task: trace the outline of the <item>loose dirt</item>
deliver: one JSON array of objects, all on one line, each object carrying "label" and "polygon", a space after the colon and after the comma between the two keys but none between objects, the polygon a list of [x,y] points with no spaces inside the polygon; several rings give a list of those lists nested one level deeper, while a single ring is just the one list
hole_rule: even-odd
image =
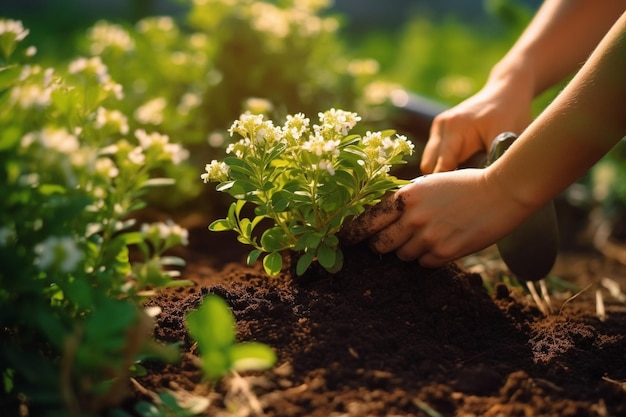
[{"label": "loose dirt", "polygon": [[[610,277],[626,289],[626,268],[590,253],[560,255],[553,273],[560,281],[551,284],[553,313],[543,315],[523,287],[508,279],[504,270],[475,263],[472,267],[453,264],[433,270],[397,260],[396,255],[377,256],[361,245],[345,249],[345,265],[341,273],[333,276],[315,268],[299,278],[287,269],[276,278],[267,277],[259,266],[247,267],[242,261],[245,248],[237,246],[232,236],[194,232],[189,251],[184,254],[188,264],[181,276],[194,282],[194,286],[167,290],[149,301],[149,305],[162,307],[153,334],[163,343],[182,342],[183,357],[177,365],[147,363],[148,375],[137,379],[139,389],[134,400],[165,389],[187,396],[209,398],[210,404],[203,414],[210,416],[421,416],[526,416],[626,416],[626,305],[610,297],[604,289],[607,317],[603,321],[596,316],[595,297],[601,278]],[[214,386],[204,382],[197,365],[197,351],[185,328],[185,314],[199,306],[206,294],[215,293],[226,299],[236,317],[239,341],[260,341],[274,348],[279,360],[272,370],[227,376]],[[586,289],[581,292],[556,285],[560,282]]]}]

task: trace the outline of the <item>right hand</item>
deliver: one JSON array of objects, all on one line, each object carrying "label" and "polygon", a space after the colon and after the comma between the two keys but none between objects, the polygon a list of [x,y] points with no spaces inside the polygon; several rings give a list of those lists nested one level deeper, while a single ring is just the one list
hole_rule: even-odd
[{"label": "right hand", "polygon": [[430,132],[430,136],[423,153],[420,167],[423,174],[455,170],[463,162],[479,151],[488,152],[494,137],[503,132],[512,132],[519,135],[531,121],[531,107],[533,96],[533,92],[529,85],[516,81],[506,81],[498,80],[487,84],[477,93],[456,106],[443,112],[434,119]]}]

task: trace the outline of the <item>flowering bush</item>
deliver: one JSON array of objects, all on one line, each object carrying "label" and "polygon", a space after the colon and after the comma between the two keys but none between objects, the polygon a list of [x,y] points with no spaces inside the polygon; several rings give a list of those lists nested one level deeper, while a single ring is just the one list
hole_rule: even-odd
[{"label": "flowering bush", "polygon": [[329,0],[292,0],[277,2],[245,0],[187,0],[190,9],[182,21],[168,16],[145,17],[132,26],[100,20],[87,31],[80,45],[82,54],[99,56],[109,68],[112,77],[124,87],[125,100],[119,107],[127,117],[130,129],[156,129],[181,143],[193,151],[187,164],[165,173],[178,179],[176,190],[168,190],[170,197],[174,192],[178,198],[157,199],[158,203],[180,204],[198,195],[201,191],[196,171],[208,160],[223,157],[227,139],[226,130],[232,121],[245,111],[262,112],[271,117],[281,117],[290,112],[300,111],[308,113],[334,106],[356,109],[369,121],[368,110],[373,99],[379,105],[386,91],[379,81],[376,88],[365,88],[373,81],[379,69],[375,60],[350,60],[339,38],[339,20],[331,16],[321,16],[321,12],[331,4]]},{"label": "flowering bush", "polygon": [[[213,231],[233,230],[238,233],[238,240],[253,247],[248,257],[248,263],[254,263],[264,252],[263,267],[269,275],[279,274],[283,264],[282,250],[302,252],[295,268],[299,275],[305,272],[314,260],[330,272],[337,272],[342,267],[343,257],[336,234],[340,229],[345,219],[359,214],[369,205],[376,203],[388,191],[406,182],[389,175],[391,165],[403,163],[403,157],[412,153],[413,145],[407,138],[392,131],[367,132],[364,136],[348,134],[361,118],[355,113],[331,109],[319,115],[319,124],[310,125],[310,120],[304,114],[288,115],[283,126],[276,126],[261,115],[244,114],[230,127],[229,134],[241,136],[238,141],[230,144],[227,151],[230,156],[221,161],[214,160],[207,164],[202,179],[206,182],[220,182],[216,189],[228,193],[238,201],[231,204],[226,218],[214,221],[209,227]],[[256,206],[253,218],[242,217],[242,210],[247,201]],[[254,231],[264,219],[269,219],[274,223],[259,236]]]},{"label": "flowering bush", "polygon": [[20,44],[29,32],[18,21],[0,18],[0,207],[0,408],[16,416],[20,402],[34,414],[64,410],[70,414],[95,412],[120,401],[124,394],[130,373],[140,358],[148,356],[174,361],[178,355],[176,347],[162,346],[152,341],[152,315],[159,312],[144,310],[141,302],[156,289],[188,283],[176,279],[177,271],[171,267],[184,265],[181,259],[166,255],[170,248],[187,242],[187,231],[170,222],[138,225],[131,216],[145,205],[141,198],[153,187],[172,185],[172,179],[154,177],[154,173],[187,158],[187,151],[158,131],[129,128],[128,117],[118,109],[125,90],[110,75],[108,69],[98,57],[74,59],[67,67],[45,68],[39,65],[21,63],[35,56],[34,47],[22,49]]}]

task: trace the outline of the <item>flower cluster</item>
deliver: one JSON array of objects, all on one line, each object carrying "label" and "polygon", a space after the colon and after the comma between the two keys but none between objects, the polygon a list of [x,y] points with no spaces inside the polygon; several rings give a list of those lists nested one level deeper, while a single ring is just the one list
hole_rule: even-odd
[{"label": "flower cluster", "polygon": [[[246,113],[233,123],[229,130],[230,136],[239,135],[240,139],[228,146],[227,152],[231,155],[222,161],[214,160],[207,164],[201,177],[204,182],[219,182],[218,190],[228,192],[237,200],[231,207],[226,218],[217,220],[209,226],[214,231],[233,230],[239,234],[239,241],[253,246],[248,262],[253,262],[263,253],[267,253],[263,260],[266,271],[271,275],[277,274],[282,266],[282,250],[289,249],[304,252],[298,263],[297,271],[302,274],[315,259],[328,271],[336,271],[341,267],[343,258],[335,236],[345,219],[361,213],[366,206],[376,203],[384,193],[404,183],[389,174],[391,167],[404,162],[403,157],[413,154],[413,145],[405,136],[397,135],[392,131],[368,132],[363,136],[349,134],[361,118],[355,113],[333,108],[318,114],[319,123],[311,125],[310,120],[303,114],[288,115],[282,126],[276,126],[262,115]],[[274,226],[258,237],[252,230],[264,217],[274,221]],[[257,205],[254,219],[241,218],[241,209],[246,202]]]},{"label": "flower cluster", "polygon": [[127,30],[126,30],[119,25],[110,23],[105,21],[99,21],[89,30],[88,37],[90,44],[90,52],[94,55],[99,55],[108,49],[118,50],[124,52],[132,51],[135,47],[134,41]]}]

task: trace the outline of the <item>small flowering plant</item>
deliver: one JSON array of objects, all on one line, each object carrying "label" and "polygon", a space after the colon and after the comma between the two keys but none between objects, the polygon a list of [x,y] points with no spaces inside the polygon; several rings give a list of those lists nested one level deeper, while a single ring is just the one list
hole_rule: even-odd
[{"label": "small flowering plant", "polygon": [[[216,220],[208,226],[211,231],[234,231],[238,233],[238,240],[253,247],[246,260],[251,265],[264,253],[263,266],[268,275],[277,275],[283,267],[282,251],[289,250],[301,253],[296,264],[296,273],[301,276],[315,260],[330,273],[338,272],[343,264],[343,255],[336,235],[345,220],[363,212],[367,206],[377,203],[385,193],[406,183],[389,174],[391,167],[404,162],[404,157],[413,154],[413,144],[404,136],[398,135],[392,130],[368,132],[364,136],[349,133],[361,118],[357,114],[337,109],[332,109],[319,114],[319,124],[314,124],[303,114],[288,115],[283,126],[276,126],[261,115],[245,113],[228,129],[231,136],[237,135],[241,138],[228,146],[226,158],[222,161],[214,160],[205,166],[206,171],[201,177],[205,182],[218,182],[217,190],[228,193],[237,200],[232,203],[225,218]],[[243,209],[247,202],[255,205],[254,214],[251,218],[244,217]],[[273,224],[260,233],[256,230],[264,219],[269,219]]]}]

